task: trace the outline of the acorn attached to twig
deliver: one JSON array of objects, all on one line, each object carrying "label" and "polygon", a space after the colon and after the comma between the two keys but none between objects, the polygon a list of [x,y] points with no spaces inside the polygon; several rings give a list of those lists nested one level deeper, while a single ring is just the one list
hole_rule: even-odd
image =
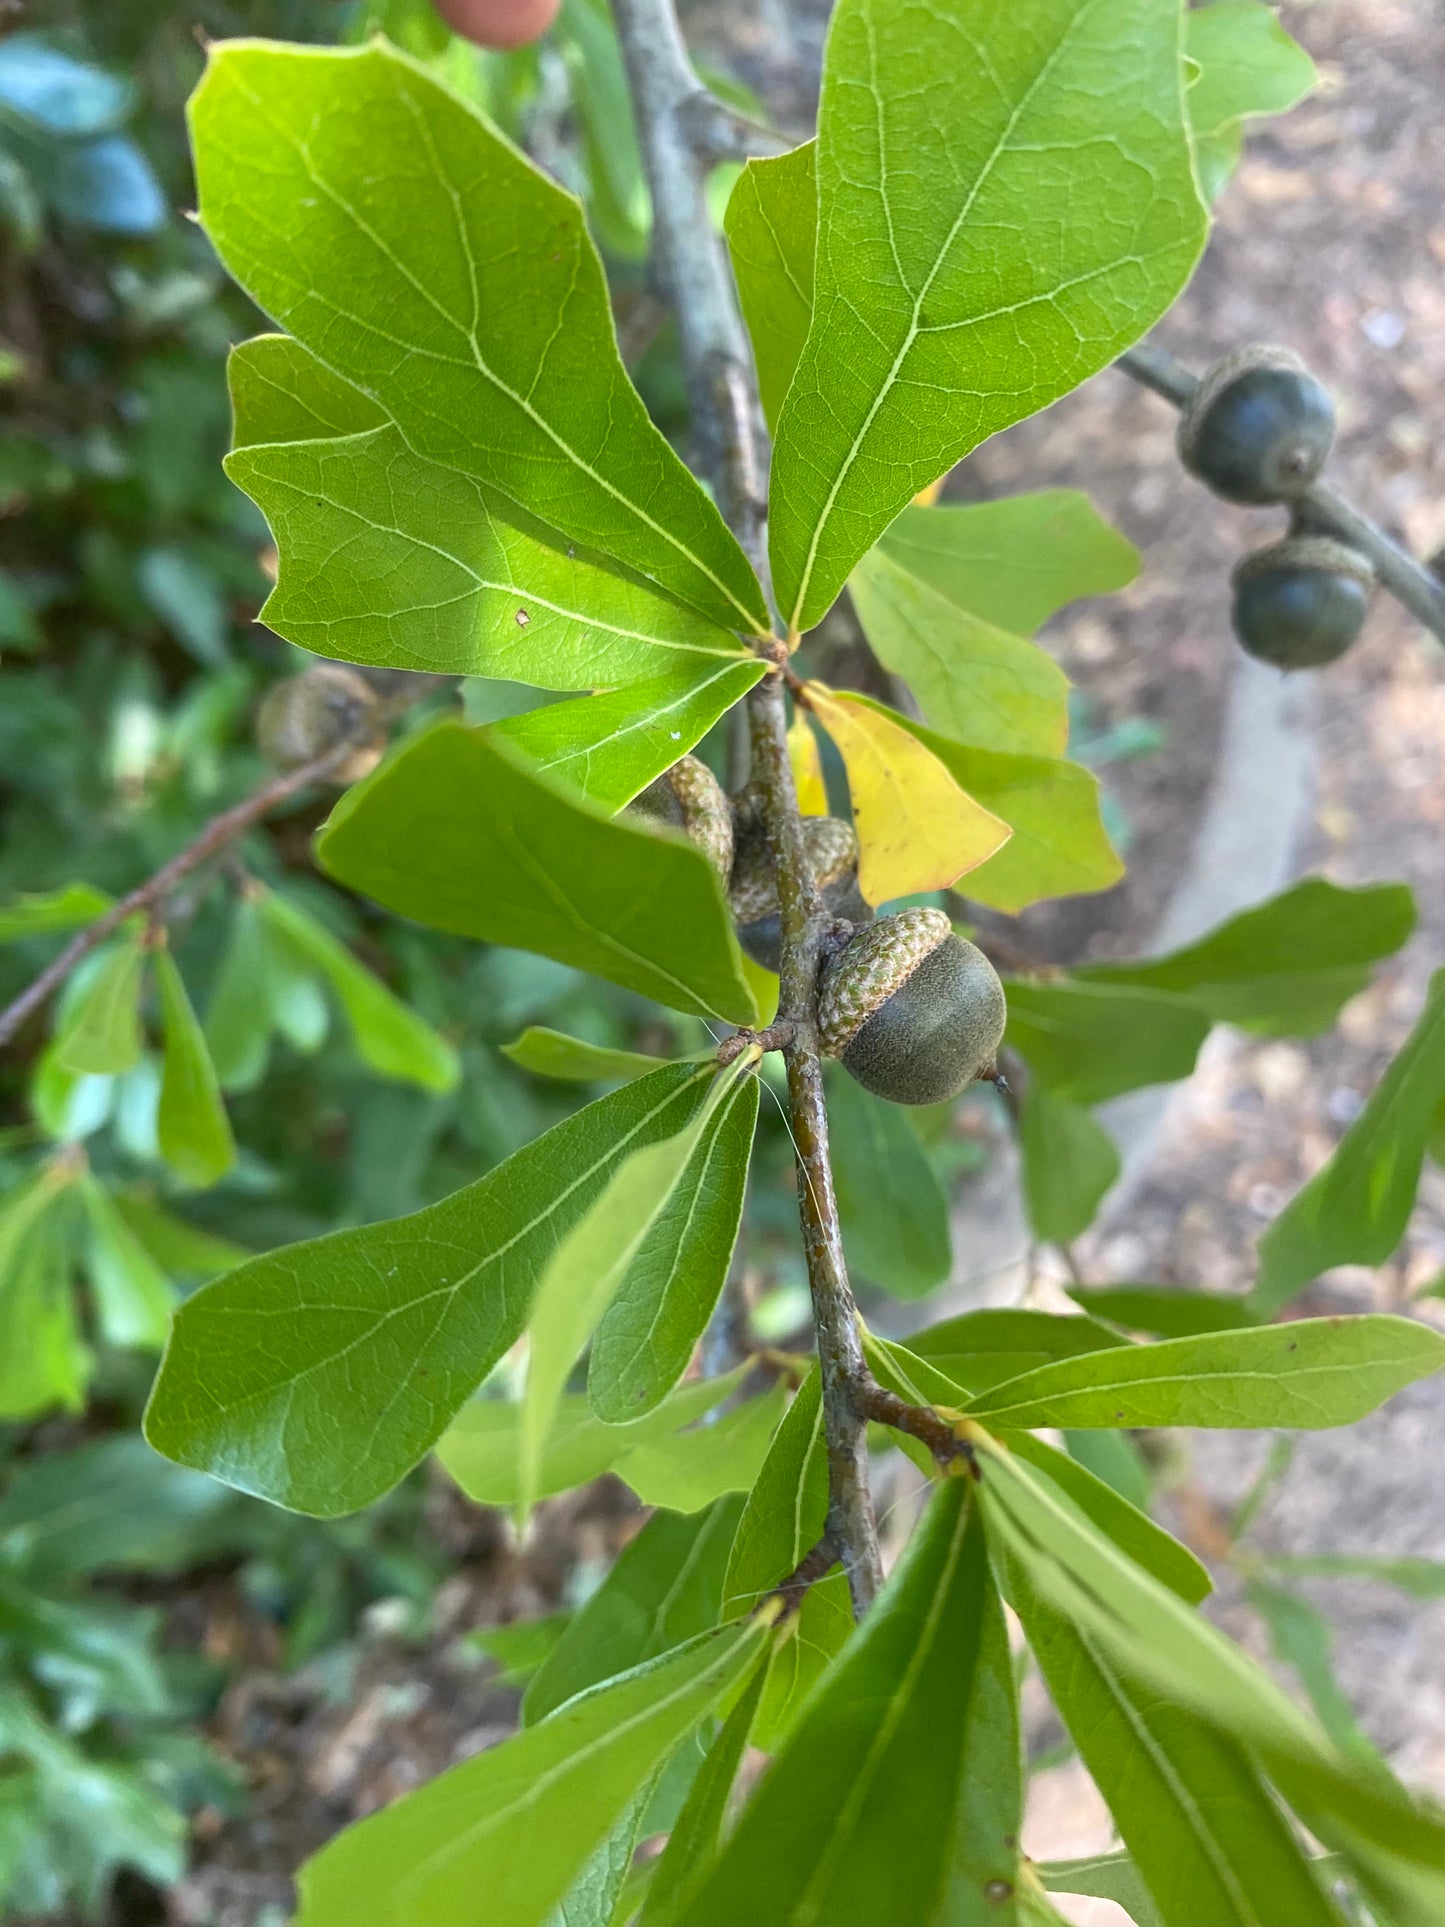
[{"label": "acorn attached to twig", "polygon": [[1370,563],[1361,553],[1330,537],[1296,534],[1245,556],[1233,570],[1233,625],[1242,647],[1255,658],[1287,670],[1321,667],[1338,659],[1355,642],[1363,626],[1374,576]]},{"label": "acorn attached to twig", "polygon": [[[782,937],[775,871],[770,847],[760,828],[748,827],[740,835],[729,885],[729,896],[741,946],[754,960],[775,973],[781,965]],[[836,917],[852,922],[866,922],[872,911],[860,894],[857,881],[858,844],[850,824],[835,817],[804,817],[800,827],[812,872],[824,903]],[[740,811],[740,820],[746,825],[749,819]]]},{"label": "acorn attached to twig", "polygon": [[354,783],[374,769],[384,753],[386,738],[384,713],[378,696],[366,679],[354,670],[337,663],[319,662],[273,686],[261,703],[256,720],[256,741],[267,761],[282,770],[296,768],[352,742],[355,751],[332,772],[330,781]]},{"label": "acorn attached to twig", "polygon": [[1335,412],[1331,397],[1294,352],[1280,346],[1247,346],[1219,362],[1204,375],[1180,416],[1177,448],[1184,466],[1224,500],[1250,505],[1281,503],[1300,495],[1319,476],[1334,440]]},{"label": "acorn attached to twig", "polygon": [[700,848],[726,883],[733,862],[734,840],[732,812],[727,797],[715,775],[702,760],[690,754],[680,759],[647,787],[627,806],[631,812],[682,831]]},{"label": "acorn attached to twig", "polygon": [[819,995],[819,1031],[824,1055],[839,1059],[856,1081],[873,1094],[896,1103],[922,1105],[951,1099],[976,1079],[992,1076],[1007,1017],[1003,986],[988,959],[976,946],[957,935],[943,911],[915,907],[866,925],[824,966]]}]

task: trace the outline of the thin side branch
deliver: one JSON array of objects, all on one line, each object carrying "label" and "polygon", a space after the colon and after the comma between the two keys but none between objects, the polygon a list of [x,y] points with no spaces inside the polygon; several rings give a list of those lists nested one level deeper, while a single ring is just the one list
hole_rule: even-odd
[{"label": "thin side branch", "polygon": [[[805,849],[787,741],[782,678],[776,667],[749,695],[751,771],[777,874],[783,946],[779,1013],[789,1090],[790,1123],[797,1150],[800,1212],[818,1345],[829,1472],[828,1542],[847,1573],[855,1614],[865,1612],[881,1584],[881,1568],[869,1486],[866,1422],[856,1394],[871,1383],[845,1264],[830,1162],[816,1017],[816,990],[822,947],[833,925],[818,896]],[[766,444],[753,365],[725,252],[711,222],[705,190],[712,149],[698,132],[700,84],[688,57],[671,0],[613,0],[654,212],[654,271],[677,316],[682,355],[703,461],[729,524],[766,586]],[[782,651],[764,645],[761,652],[777,665]]]},{"label": "thin side branch", "polygon": [[[1441,641],[1445,643],[1445,585],[1329,484],[1316,480],[1298,499],[1298,506],[1307,514],[1311,524],[1320,526],[1368,557],[1381,584]],[[1187,404],[1198,384],[1197,378],[1168,352],[1147,342],[1125,352],[1114,365],[1179,409]]]},{"label": "thin side branch", "polygon": [[334,773],[356,753],[356,743],[348,741],[307,762],[268,780],[248,797],[212,819],[182,851],[75,936],[59,954],[0,1015],[0,1048],[9,1043],[33,1014],[38,1011],[80,963],[133,915],[155,913],[184,879],[243,835],[274,807]]}]

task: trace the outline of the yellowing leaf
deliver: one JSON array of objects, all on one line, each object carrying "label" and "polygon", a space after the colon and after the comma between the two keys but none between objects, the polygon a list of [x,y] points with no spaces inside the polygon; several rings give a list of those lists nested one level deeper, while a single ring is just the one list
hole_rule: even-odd
[{"label": "yellowing leaf", "polygon": [[830,812],[817,739],[800,708],[787,732],[788,746],[800,812],[805,816],[825,816]]},{"label": "yellowing leaf", "polygon": [[944,887],[994,854],[1011,836],[1010,827],[962,791],[942,762],[886,710],[815,682],[807,684],[807,697],[815,715],[834,740],[846,766],[860,851],[859,886],[870,904]]}]

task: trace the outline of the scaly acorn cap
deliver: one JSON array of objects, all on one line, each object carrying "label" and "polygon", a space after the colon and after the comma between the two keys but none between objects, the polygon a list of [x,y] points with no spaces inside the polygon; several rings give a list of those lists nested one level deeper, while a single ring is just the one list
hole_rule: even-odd
[{"label": "scaly acorn cap", "polygon": [[356,744],[355,753],[333,773],[333,780],[346,783],[358,780],[379,763],[385,744],[385,729],[377,694],[363,676],[345,665],[321,661],[271,687],[257,711],[256,735],[259,748],[270,763],[281,769],[296,768],[350,741]]},{"label": "scaly acorn cap", "polygon": [[732,868],[734,851],[733,820],[730,804],[715,775],[702,760],[690,754],[680,759],[637,796],[629,807],[640,814],[682,830],[699,847],[725,882]]},{"label": "scaly acorn cap", "polygon": [[824,1054],[838,1058],[854,1079],[875,1095],[896,1103],[925,1104],[947,1100],[992,1068],[1005,1026],[1006,1006],[1002,985],[984,953],[957,935],[942,911],[921,908],[904,911],[864,927],[824,969],[819,1001],[819,1030]]},{"label": "scaly acorn cap", "polygon": [[[769,970],[777,971],[781,965],[782,934],[774,868],[769,847],[761,831],[753,831],[739,846],[729,886],[729,895],[741,945],[748,955]],[[817,885],[826,908],[836,917],[861,924],[871,916],[871,907],[863,900],[857,885],[857,843],[851,824],[833,817],[811,817],[802,819],[803,839]]]}]

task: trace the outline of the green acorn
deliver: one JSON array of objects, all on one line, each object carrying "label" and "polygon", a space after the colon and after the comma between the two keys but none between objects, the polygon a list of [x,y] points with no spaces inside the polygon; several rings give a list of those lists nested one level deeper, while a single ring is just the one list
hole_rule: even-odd
[{"label": "green acorn", "polygon": [[[770,848],[760,829],[753,828],[741,834],[728,889],[740,945],[754,960],[775,973],[780,968],[782,941],[775,871]],[[857,881],[858,844],[852,828],[846,821],[831,817],[804,817],[801,827],[809,862],[825,905],[836,917],[852,922],[865,922],[872,912],[859,893]]]},{"label": "green acorn", "polygon": [[864,926],[824,968],[819,997],[820,1038],[824,1055],[837,1058],[863,1088],[894,1103],[924,1105],[952,1098],[972,1082],[991,1073],[1007,1020],[1004,989],[990,962],[975,945],[957,936],[943,911],[915,907]]},{"label": "green acorn", "polygon": [[734,841],[732,812],[727,798],[713,772],[697,756],[686,755],[645,788],[628,807],[632,812],[682,831],[700,848],[725,882],[732,867]]},{"label": "green acorn", "polygon": [[1282,347],[1247,346],[1207,371],[1180,416],[1177,447],[1184,466],[1224,499],[1249,506],[1284,502],[1304,492],[1320,473],[1334,440],[1335,416],[1332,399],[1296,354]]},{"label": "green acorn", "polygon": [[378,696],[366,679],[352,669],[338,663],[319,662],[273,686],[259,706],[256,723],[257,743],[266,759],[280,769],[297,768],[351,741],[356,751],[333,773],[333,780],[350,784],[370,772],[380,760],[385,748],[385,724]]},{"label": "green acorn", "polygon": [[1233,623],[1240,645],[1253,657],[1286,670],[1320,667],[1336,660],[1355,642],[1363,626],[1374,575],[1368,559],[1343,543],[1324,536],[1291,536],[1245,556],[1233,570]]}]

